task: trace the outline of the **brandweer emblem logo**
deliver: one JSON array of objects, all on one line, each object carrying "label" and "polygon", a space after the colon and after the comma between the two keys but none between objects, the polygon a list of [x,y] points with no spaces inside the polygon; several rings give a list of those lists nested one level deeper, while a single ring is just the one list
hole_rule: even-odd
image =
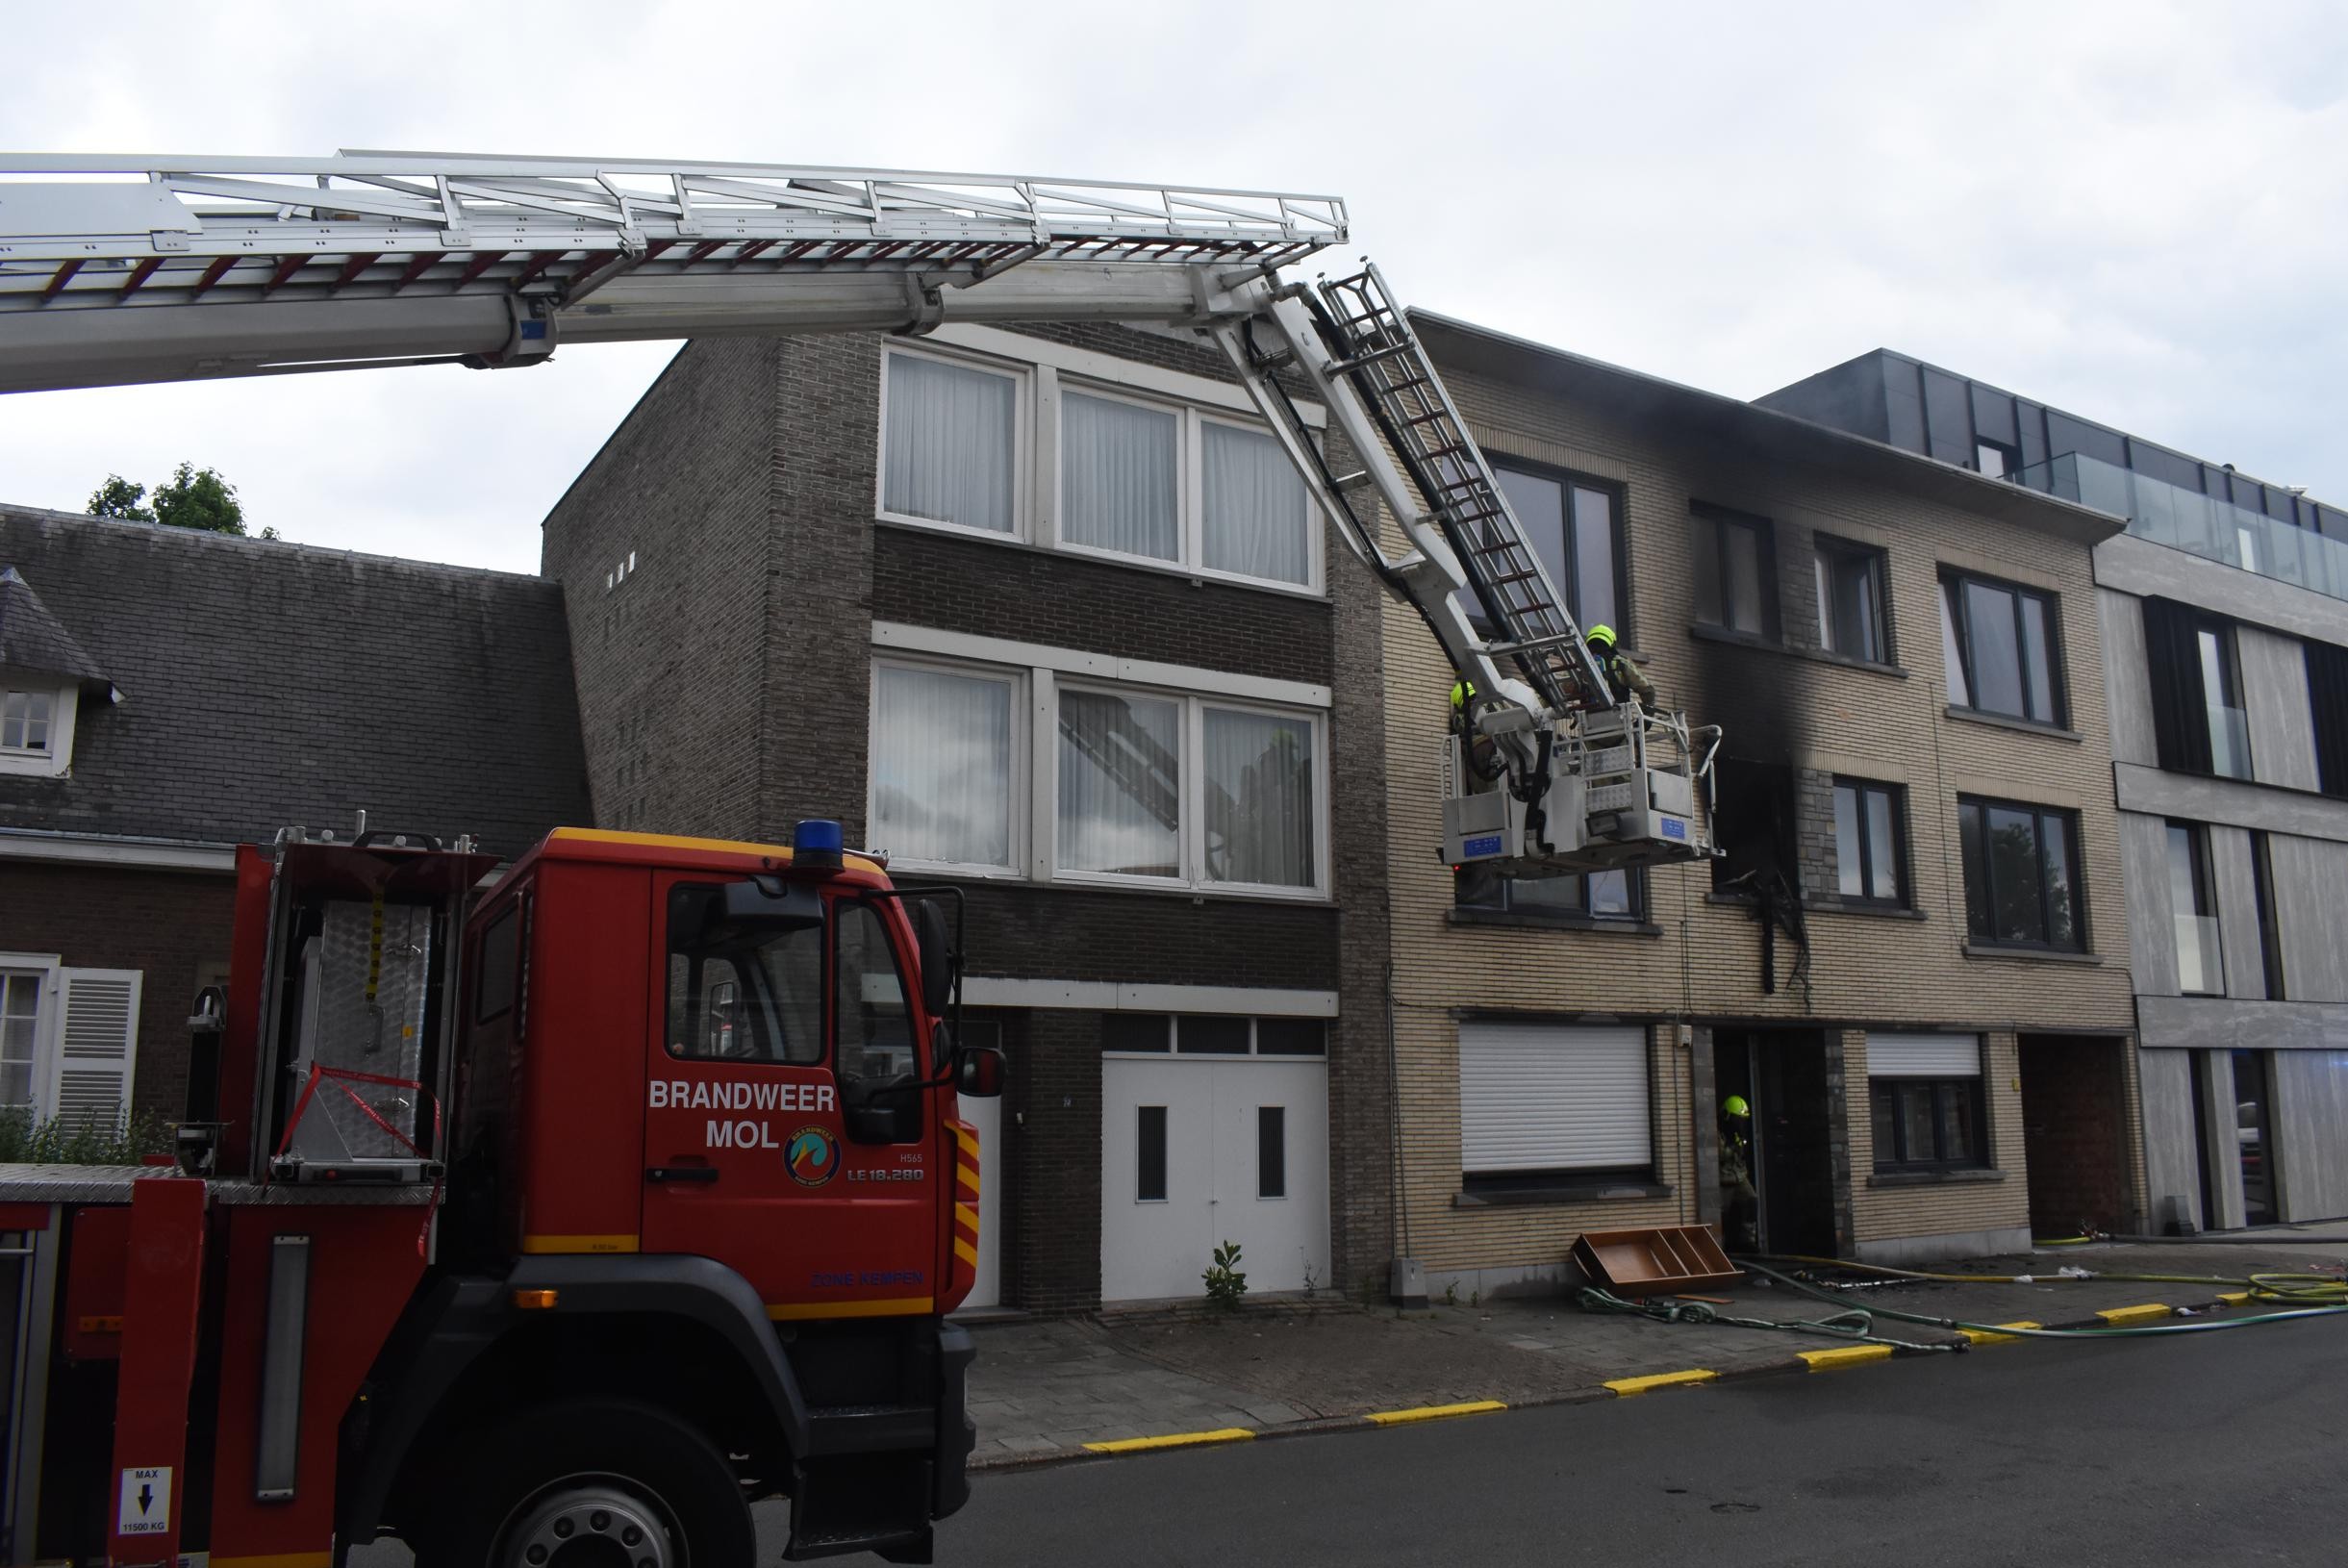
[{"label": "brandweer emblem logo", "polygon": [[821,1126],[808,1125],[795,1131],[788,1140],[785,1151],[786,1163],[793,1177],[804,1186],[815,1187],[827,1183],[838,1172],[841,1162],[840,1149],[833,1138]]}]

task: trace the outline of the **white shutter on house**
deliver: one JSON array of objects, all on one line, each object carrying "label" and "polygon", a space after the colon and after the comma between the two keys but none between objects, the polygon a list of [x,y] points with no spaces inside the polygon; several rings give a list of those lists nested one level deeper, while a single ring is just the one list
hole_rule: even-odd
[{"label": "white shutter on house", "polygon": [[44,1109],[72,1127],[93,1122],[106,1128],[119,1127],[127,1120],[133,1088],[137,1028],[142,975],[140,971],[64,968],[61,973],[62,1010],[54,1070],[55,1091]]},{"label": "white shutter on house", "polygon": [[1641,1026],[1582,1027],[1515,1023],[1471,1022],[1459,1025],[1459,1057],[1462,1161],[1466,1173],[1636,1167],[1653,1162],[1646,1032]]},{"label": "white shutter on house", "polygon": [[1869,1077],[1975,1077],[1982,1073],[1981,1037],[1973,1034],[1870,1031],[1866,1040],[1867,1065]]}]

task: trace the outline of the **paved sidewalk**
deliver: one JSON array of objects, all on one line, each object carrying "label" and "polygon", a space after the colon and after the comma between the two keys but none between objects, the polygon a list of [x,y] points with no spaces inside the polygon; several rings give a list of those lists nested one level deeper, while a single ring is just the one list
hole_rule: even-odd
[{"label": "paved sidewalk", "polygon": [[[1031,1463],[1088,1454],[1087,1446],[1140,1438],[1264,1436],[1361,1424],[1367,1417],[1477,1402],[1524,1406],[1640,1393],[1639,1379],[1830,1370],[1893,1353],[1823,1332],[1764,1330],[1715,1323],[1658,1324],[1639,1317],[1585,1313],[1564,1297],[1514,1298],[1407,1314],[1331,1303],[1257,1302],[1229,1317],[1207,1317],[1195,1307],[1161,1313],[974,1326],[980,1351],[971,1386],[980,1466]],[[1756,1279],[1707,1293],[1718,1314],[1779,1321],[1824,1318],[1856,1308],[1890,1308],[1983,1325],[2108,1326],[2103,1312],[2129,1322],[2276,1309],[2219,1301],[2239,1287],[2210,1283],[2063,1278],[2058,1271],[2238,1277],[2254,1272],[2336,1271],[2348,1254],[2348,1231],[2286,1240],[2262,1234],[2254,1245],[2098,1245],[1937,1265],[1937,1272],[2032,1276],[2029,1284],[1904,1282],[1838,1292],[1831,1303]],[[1964,1343],[1958,1331],[1878,1319],[1877,1334],[1918,1346]]]}]

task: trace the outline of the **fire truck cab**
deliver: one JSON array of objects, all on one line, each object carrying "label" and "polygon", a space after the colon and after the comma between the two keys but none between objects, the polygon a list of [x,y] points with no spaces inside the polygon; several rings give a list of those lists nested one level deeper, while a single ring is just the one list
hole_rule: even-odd
[{"label": "fire truck cab", "polygon": [[792,1558],[871,1549],[894,1560],[927,1561],[932,1523],[966,1500],[968,1333],[943,1320],[973,1282],[978,1195],[975,1134],[954,1118],[955,1095],[999,1093],[1000,1058],[955,1046],[959,895],[893,887],[878,860],[841,849],[837,823],[804,822],[793,847],[560,828],[479,891],[493,863],[467,847],[290,833],[240,854],[234,962],[227,996],[199,1006],[189,1117],[176,1168],[0,1168],[0,1229],[14,1233],[19,1314],[5,1480],[9,1559],[159,1562],[205,1552],[215,1566],[339,1564],[350,1546],[394,1532],[434,1564],[710,1564],[752,1561],[751,1501],[789,1498]]}]

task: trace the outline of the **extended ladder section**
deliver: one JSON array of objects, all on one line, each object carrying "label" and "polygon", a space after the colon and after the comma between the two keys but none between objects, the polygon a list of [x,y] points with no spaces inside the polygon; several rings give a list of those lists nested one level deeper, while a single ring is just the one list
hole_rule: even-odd
[{"label": "extended ladder section", "polygon": [[[21,158],[0,165],[0,392],[454,362],[486,368],[542,363],[562,342],[867,329],[922,334],[948,321],[1148,321],[1200,330],[1219,343],[1343,540],[1425,619],[1471,695],[1444,757],[1447,858],[1536,876],[1708,856],[1696,797],[1719,732],[1619,701],[1405,316],[1374,267],[1335,281],[1281,283],[1279,269],[1349,238],[1345,203],[1328,196],[997,176],[770,165],[524,159],[417,153],[351,153],[325,160]],[[1327,438],[1305,417],[1299,397],[1327,410]]]}]

